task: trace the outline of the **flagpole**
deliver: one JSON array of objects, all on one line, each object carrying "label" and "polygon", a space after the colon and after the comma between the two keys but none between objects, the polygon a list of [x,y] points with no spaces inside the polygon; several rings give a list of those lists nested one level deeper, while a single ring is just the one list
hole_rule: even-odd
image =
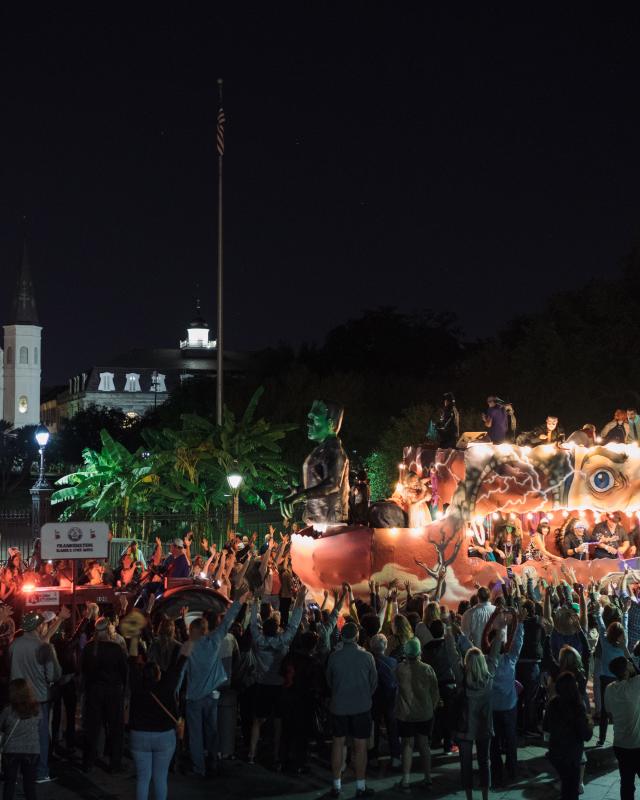
[{"label": "flagpole", "polygon": [[[222,423],[223,395],[223,265],[223,168],[224,134],[221,128],[222,94],[223,81],[220,77],[217,82],[218,86],[219,99],[217,119],[217,128],[218,178],[218,215],[217,224],[218,228],[217,257],[217,364],[216,387],[216,421],[219,427]],[[224,122],[224,115],[222,115],[222,125]]]}]

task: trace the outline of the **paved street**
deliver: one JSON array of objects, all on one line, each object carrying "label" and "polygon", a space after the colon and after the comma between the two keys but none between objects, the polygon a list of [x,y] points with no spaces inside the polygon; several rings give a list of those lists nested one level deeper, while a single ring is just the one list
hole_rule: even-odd
[{"label": "paved street", "polygon": [[[260,766],[250,767],[243,761],[227,762],[224,777],[206,781],[184,776],[173,776],[170,781],[169,797],[196,800],[214,797],[223,800],[257,800],[261,798],[289,798],[293,800],[318,800],[329,788],[329,777],[325,768],[313,760],[311,775],[301,777],[274,773]],[[127,768],[122,775],[112,776],[97,767],[89,778],[68,763],[61,762],[58,769],[59,779],[55,784],[39,787],[38,800],[109,800],[135,798],[134,771],[130,761],[126,761]],[[519,749],[521,779],[508,790],[490,793],[493,800],[554,800],[560,793],[554,789],[544,748],[538,743]],[[615,757],[609,742],[604,749],[588,748],[588,763],[583,800],[619,800],[619,781]],[[444,758],[436,754],[433,764],[433,787],[427,796],[437,798],[452,796],[465,797],[459,786],[458,762],[455,757]],[[390,770],[387,760],[382,760],[380,766],[370,769],[369,785],[375,788],[378,797],[388,800],[409,796],[425,797],[425,791],[415,788],[410,796],[395,788],[400,774]],[[353,776],[348,769],[344,780],[343,797],[347,800],[356,794]],[[415,782],[422,777],[415,773]]]}]

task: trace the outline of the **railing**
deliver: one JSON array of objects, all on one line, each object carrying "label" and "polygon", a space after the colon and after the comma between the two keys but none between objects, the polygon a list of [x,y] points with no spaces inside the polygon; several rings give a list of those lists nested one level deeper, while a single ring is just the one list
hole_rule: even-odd
[{"label": "railing", "polygon": [[30,555],[32,546],[32,521],[31,508],[27,509],[6,509],[0,510],[0,560],[6,563],[8,548],[13,547],[19,549],[24,559]]}]

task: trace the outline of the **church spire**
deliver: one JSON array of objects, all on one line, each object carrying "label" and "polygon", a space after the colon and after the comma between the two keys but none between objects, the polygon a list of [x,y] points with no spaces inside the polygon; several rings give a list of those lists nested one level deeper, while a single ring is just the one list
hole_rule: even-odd
[{"label": "church spire", "polygon": [[13,324],[39,325],[32,279],[27,250],[26,239],[23,245],[23,250],[22,261],[19,273],[13,304]]}]

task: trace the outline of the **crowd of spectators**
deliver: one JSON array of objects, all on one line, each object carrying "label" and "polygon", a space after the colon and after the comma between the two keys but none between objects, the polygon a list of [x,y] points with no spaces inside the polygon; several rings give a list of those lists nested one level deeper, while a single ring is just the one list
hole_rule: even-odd
[{"label": "crowd of spectators", "polygon": [[[618,585],[580,585],[569,568],[549,585],[529,571],[490,587],[481,586],[454,610],[394,582],[382,587],[371,580],[367,597],[357,597],[348,583],[314,600],[291,569],[289,536],[270,535],[261,546],[235,536],[219,555],[209,546],[210,559],[197,567],[214,578],[228,603],[199,614],[184,607],[173,617],[154,612],[155,591],[138,590],[138,609],[124,598],[118,607],[87,604],[74,630],[65,607],[58,613],[22,610],[10,599],[0,607],[1,686],[5,797],[11,797],[21,769],[26,798],[34,798],[37,783],[50,781],[56,758],[73,759],[89,774],[100,766],[118,773],[131,756],[137,773],[137,798],[166,798],[169,769],[215,780],[228,759],[243,758],[249,770],[257,764],[305,775],[315,758],[332,770],[328,796],[342,797],[344,775],[354,774],[356,798],[372,796],[366,772],[372,761],[389,758],[389,768],[398,772],[398,789],[411,792],[417,763],[423,788],[437,787],[439,766],[445,759],[459,758],[461,786],[470,799],[474,784],[473,751],[483,797],[518,780],[518,743],[547,736],[550,768],[558,775],[563,798],[576,800],[584,785],[585,745],[598,723],[598,747],[605,746],[610,717],[625,800],[633,797],[633,780],[640,758],[640,680],[636,672],[640,619],[637,585],[628,571]],[[159,543],[151,561],[176,574],[194,568],[183,539],[164,557]]]}]

